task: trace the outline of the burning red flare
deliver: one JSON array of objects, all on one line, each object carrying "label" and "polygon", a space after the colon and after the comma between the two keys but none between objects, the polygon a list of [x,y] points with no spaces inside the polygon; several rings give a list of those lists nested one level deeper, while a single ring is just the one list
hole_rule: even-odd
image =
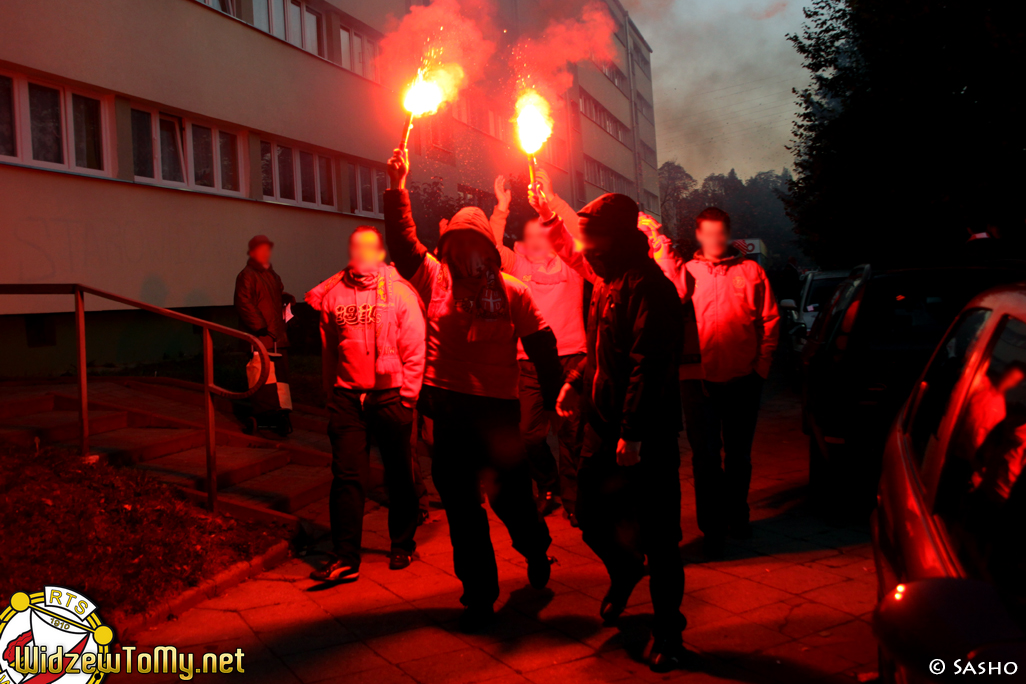
[{"label": "burning red flare", "polygon": [[521,94],[516,103],[516,119],[518,138],[522,149],[529,155],[534,155],[552,134],[553,122],[549,103],[534,90],[527,90]]}]

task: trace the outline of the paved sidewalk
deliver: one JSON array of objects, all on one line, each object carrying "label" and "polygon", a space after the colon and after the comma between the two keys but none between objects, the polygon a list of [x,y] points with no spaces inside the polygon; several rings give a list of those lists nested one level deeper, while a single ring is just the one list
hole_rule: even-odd
[{"label": "paved sidewalk", "polygon": [[[186,613],[176,620],[140,636],[139,646],[172,644],[195,653],[244,650],[246,673],[222,676],[223,681],[324,684],[473,682],[559,684],[578,682],[866,682],[876,669],[876,646],[868,620],[875,601],[875,577],[867,527],[831,527],[814,515],[805,504],[807,473],[806,439],[800,432],[797,400],[791,392],[768,386],[756,442],[751,498],[755,533],[753,540],[730,543],[726,560],[703,563],[695,520],[689,453],[682,438],[682,473],[687,591],[683,609],[690,623],[683,638],[699,655],[699,671],[654,675],[644,662],[651,611],[646,580],[638,587],[617,627],[604,627],[598,617],[599,603],[608,585],[604,568],[558,511],[547,519],[554,541],[551,553],[557,557],[548,591],[538,592],[527,586],[524,560],[512,550],[506,529],[490,514],[502,588],[496,625],[484,635],[468,636],[456,631],[461,586],[454,576],[445,514],[439,511],[418,531],[419,557],[406,571],[388,571],[386,511],[375,507],[365,518],[365,555],[359,582],[322,590],[306,577],[323,556],[296,559]],[[174,675],[120,676],[111,682],[179,682]],[[323,518],[327,511],[309,510],[311,517]]]}]

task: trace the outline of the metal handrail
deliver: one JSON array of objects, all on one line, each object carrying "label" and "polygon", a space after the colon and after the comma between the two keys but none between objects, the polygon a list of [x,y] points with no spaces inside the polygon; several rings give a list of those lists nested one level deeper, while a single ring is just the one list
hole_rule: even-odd
[{"label": "metal handrail", "polygon": [[[244,399],[253,395],[266,383],[270,370],[270,361],[268,353],[262,342],[253,335],[171,310],[80,284],[0,284],[0,295],[51,295],[70,294],[74,296],[77,340],[78,379],[81,452],[83,457],[89,456],[89,432],[84,295],[89,294],[196,326],[202,328],[204,379],[203,383],[193,383],[203,388],[206,431],[207,489],[208,507],[215,512],[217,507],[217,485],[215,417],[213,395],[234,399]],[[256,383],[245,392],[234,392],[216,385],[213,378],[213,350],[211,331],[238,338],[250,343],[258,353],[261,364],[260,375]]]}]

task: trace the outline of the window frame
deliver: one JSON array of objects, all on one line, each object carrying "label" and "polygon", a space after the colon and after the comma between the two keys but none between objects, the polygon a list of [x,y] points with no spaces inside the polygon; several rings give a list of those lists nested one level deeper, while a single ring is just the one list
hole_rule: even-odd
[{"label": "window frame", "polygon": [[[326,58],[325,52],[326,36],[326,22],[324,12],[311,7],[305,0],[283,0],[284,11],[282,19],[284,25],[283,36],[276,35],[276,18],[272,0],[253,0],[254,4],[259,3],[266,5],[268,27],[266,31],[254,23],[254,27],[268,35],[321,58]],[[318,17],[317,50],[311,50],[306,28],[306,19],[308,13]],[[298,29],[292,26],[292,21],[290,17],[290,9],[293,4],[300,6],[300,15]],[[292,42],[293,34],[297,29],[299,33],[299,44]]]},{"label": "window frame", "polygon": [[[274,195],[263,194],[263,168],[261,159],[261,180],[260,187],[262,200],[326,211],[337,211],[339,204],[337,188],[337,177],[338,169],[333,155],[320,153],[308,147],[261,137],[258,141],[271,145],[271,170]],[[292,163],[295,195],[294,199],[282,197],[279,174],[278,153],[279,146],[292,150]],[[302,200],[302,184],[303,180],[300,162],[302,152],[313,156],[314,195],[316,201],[312,203]],[[328,160],[331,174],[329,181],[331,186],[333,203],[329,205],[321,202],[322,194],[320,163],[321,158]]]},{"label": "window frame", "polygon": [[[6,70],[0,70],[0,74],[12,80],[12,118],[15,155],[0,155],[0,162],[99,177],[111,177],[113,173],[113,97],[86,89],[69,86],[56,82]],[[57,91],[60,105],[61,149],[63,162],[59,163],[37,160],[32,157],[31,114],[28,91],[29,83]],[[76,165],[75,158],[75,133],[73,99],[75,95],[98,101],[100,106],[100,127],[102,163],[100,170]]]},{"label": "window frame", "polygon": [[[348,66],[346,65],[344,53],[342,57],[343,62],[338,63],[340,67],[356,75],[375,83],[380,83],[380,73],[376,63],[380,42],[378,38],[369,36],[365,31],[354,28],[342,23],[339,28],[339,35],[340,47],[342,42],[341,36],[343,32],[348,34]],[[360,39],[360,48],[359,53],[357,51],[355,37]],[[368,60],[371,65],[372,75],[368,75]],[[367,59],[368,47],[371,53],[370,60]],[[362,66],[359,72],[356,67],[358,63]]]},{"label": "window frame", "polygon": [[[372,204],[377,205],[381,202],[381,198],[388,185],[387,173],[384,173],[384,188],[377,188],[378,184],[382,177],[379,171],[384,172],[383,168],[351,160],[345,160],[347,177],[347,184],[350,177],[355,178],[355,193],[350,199],[350,206],[346,208],[345,213],[363,217],[380,219],[384,218],[383,206],[372,206],[370,210],[366,209],[363,205],[360,178],[361,169],[366,170],[370,176]],[[355,211],[352,207],[354,200],[357,206]],[[348,174],[355,174],[353,177]]]}]

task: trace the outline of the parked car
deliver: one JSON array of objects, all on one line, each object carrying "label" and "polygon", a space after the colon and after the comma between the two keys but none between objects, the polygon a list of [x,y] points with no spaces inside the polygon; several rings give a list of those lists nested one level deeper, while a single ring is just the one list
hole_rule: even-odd
[{"label": "parked car", "polygon": [[960,674],[996,673],[1026,676],[1026,490],[1023,468],[1026,463],[1026,285],[996,288],[973,299],[950,327],[902,408],[887,438],[876,506],[871,523],[880,601],[873,621],[881,643],[880,675],[884,681],[923,682],[948,681]]},{"label": "parked car", "polygon": [[803,404],[803,425],[809,437],[810,481],[814,494],[853,514],[867,512],[873,506],[883,445],[890,425],[947,327],[970,298],[987,289],[1026,278],[1026,271],[1014,266],[917,268],[878,272],[866,265],[855,268],[836,290],[828,306],[810,331],[801,361]]},{"label": "parked car", "polygon": [[801,276],[800,293],[798,299],[784,299],[779,304],[786,320],[785,329],[789,334],[793,352],[800,354],[804,347],[808,333],[811,329],[823,306],[827,304],[838,285],[848,277],[849,271],[810,271]]}]

